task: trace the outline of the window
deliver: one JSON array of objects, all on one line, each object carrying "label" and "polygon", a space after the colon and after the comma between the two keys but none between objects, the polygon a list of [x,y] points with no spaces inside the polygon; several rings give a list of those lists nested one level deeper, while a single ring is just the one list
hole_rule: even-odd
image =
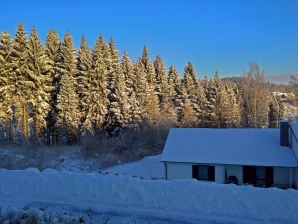
[{"label": "window", "polygon": [[274,167],[270,167],[252,166],[243,166],[243,183],[253,184],[254,186],[261,187],[268,187],[272,186],[274,177],[273,168]]},{"label": "window", "polygon": [[256,186],[261,187],[265,187],[266,185],[266,167],[256,167]]},{"label": "window", "polygon": [[215,181],[215,168],[214,166],[202,165],[193,165],[192,168],[192,177],[196,179],[201,180]]}]

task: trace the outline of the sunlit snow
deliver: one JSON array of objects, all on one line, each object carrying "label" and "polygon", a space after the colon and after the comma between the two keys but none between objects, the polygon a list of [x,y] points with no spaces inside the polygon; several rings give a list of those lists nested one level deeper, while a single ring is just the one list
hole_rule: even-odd
[{"label": "sunlit snow", "polygon": [[191,179],[166,181],[161,179],[162,175],[156,175],[163,170],[160,160],[160,156],[146,158],[142,161],[112,168],[105,170],[100,173],[82,173],[66,171],[58,171],[47,169],[41,172],[37,169],[31,168],[24,170],[0,170],[0,206],[3,217],[8,212],[13,213],[19,216],[26,214],[28,217],[32,212],[42,224],[45,216],[52,217],[52,223],[67,222],[73,219],[83,220],[87,223],[200,223],[298,223],[298,191],[292,189],[284,190],[274,188],[268,189],[256,188],[249,186],[240,186],[201,182]]}]

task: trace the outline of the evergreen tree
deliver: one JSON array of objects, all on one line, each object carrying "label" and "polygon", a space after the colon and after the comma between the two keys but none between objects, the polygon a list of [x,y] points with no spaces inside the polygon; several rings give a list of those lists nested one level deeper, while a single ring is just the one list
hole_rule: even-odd
[{"label": "evergreen tree", "polygon": [[135,93],[134,78],[135,80],[134,68],[133,64],[132,64],[128,55],[125,51],[120,64],[120,69],[124,76],[126,91],[126,95],[128,99],[127,106],[127,108],[129,108],[127,117],[129,118],[127,123],[134,123],[132,122],[138,120],[140,116],[140,112],[138,108],[139,108]]},{"label": "evergreen tree", "polygon": [[235,83],[229,82],[225,84],[226,92],[228,99],[227,121],[227,127],[238,127],[240,126],[241,116],[240,105],[240,101],[239,97],[240,97],[238,86]]},{"label": "evergreen tree", "polygon": [[148,116],[147,113],[148,111],[145,110],[146,100],[147,95],[150,90],[151,92],[151,90],[148,85],[147,79],[146,78],[146,74],[144,70],[144,66],[141,60],[140,59],[134,64],[133,81],[133,90],[136,99],[134,103],[133,108],[135,110],[133,115],[134,121],[138,123],[139,121],[143,120]]},{"label": "evergreen tree", "polygon": [[78,132],[80,122],[79,105],[79,98],[76,92],[77,84],[76,76],[77,72],[77,64],[75,48],[72,39],[71,35],[69,33],[65,33],[63,41],[61,47],[60,59],[60,63],[59,67],[61,74],[60,89],[57,97],[58,101],[57,107],[59,111],[57,121],[57,127],[60,129],[60,133],[65,136],[68,143],[73,143],[75,137]]},{"label": "evergreen tree", "polygon": [[151,126],[158,126],[158,125],[160,118],[160,112],[159,101],[157,96],[153,88],[149,88],[145,96],[144,103],[142,106],[143,110],[142,111],[142,117],[145,122]]},{"label": "evergreen tree", "polygon": [[108,60],[110,65],[108,66],[110,67],[109,72],[113,73],[117,71],[119,63],[119,58],[120,58],[118,50],[116,48],[115,43],[112,37],[111,37],[109,41],[108,48],[109,56]]},{"label": "evergreen tree", "polygon": [[142,58],[141,58],[134,64],[133,81],[133,90],[136,98],[133,102],[132,108],[134,108],[133,117],[137,123],[142,120],[146,122],[150,125],[156,123],[159,118],[160,109],[157,96],[154,90],[154,86],[150,85],[147,78],[146,70],[144,66]]},{"label": "evergreen tree", "polygon": [[48,64],[50,63],[48,57],[44,53],[44,49],[39,39],[36,29],[34,28],[30,34],[30,37],[28,43],[28,58],[27,62],[28,68],[28,74],[30,78],[33,82],[31,87],[32,91],[32,94],[29,99],[30,106],[32,110],[31,112],[33,131],[33,135],[35,140],[43,132],[46,126],[46,118],[49,112],[50,108],[50,95],[52,90],[50,77],[48,74]]},{"label": "evergreen tree", "polygon": [[29,102],[30,98],[33,94],[33,88],[35,84],[34,81],[34,77],[30,77],[31,73],[28,72],[28,49],[27,45],[26,34],[23,24],[19,23],[13,40],[12,49],[12,61],[11,65],[12,71],[13,83],[15,84],[14,103],[14,114],[16,121],[16,131],[20,131],[18,132],[25,137],[29,137]]},{"label": "evergreen tree", "polygon": [[118,74],[115,78],[115,88],[112,95],[113,99],[111,101],[111,114],[110,118],[112,119],[111,123],[112,123],[114,127],[118,127],[120,128],[124,126],[129,123],[130,123],[130,116],[129,112],[130,108],[128,97],[128,94],[124,77],[124,73],[120,70]]},{"label": "evergreen tree", "polygon": [[170,101],[166,101],[162,106],[160,109],[160,120],[161,124],[160,125],[164,126],[169,128],[177,126],[178,122],[178,114],[176,109]]},{"label": "evergreen tree", "polygon": [[2,31],[0,38],[0,126],[2,126],[1,133],[3,138],[12,141],[13,113],[12,109],[14,104],[13,100],[15,91],[15,87],[14,82],[12,75],[11,64],[11,59],[12,45],[9,33],[6,31]]},{"label": "evergreen tree", "polygon": [[98,61],[102,61],[102,66],[104,66],[105,71],[106,69],[106,64],[109,64],[104,61],[106,54],[107,50],[106,49],[108,48],[106,44],[102,35],[100,35],[97,40],[93,49],[92,50],[92,59],[93,63],[97,62]]},{"label": "evergreen tree", "polygon": [[87,44],[84,36],[82,36],[81,40],[81,44],[79,50],[78,49],[77,68],[78,72],[77,77],[77,92],[79,99],[79,109],[81,117],[80,118],[80,130],[86,119],[89,109],[89,104],[91,100],[90,97],[91,91],[92,93],[91,87],[92,83],[91,82],[92,74],[91,76],[92,70],[92,57]]},{"label": "evergreen tree", "polygon": [[86,131],[90,133],[94,133],[98,131],[103,131],[103,126],[107,112],[107,107],[109,103],[108,98],[108,94],[109,92],[107,88],[108,87],[107,74],[107,70],[105,62],[104,57],[106,46],[102,35],[100,35],[96,42],[96,43],[92,51],[92,61],[91,84],[90,101],[89,103],[87,116],[83,126]]},{"label": "evergreen tree", "polygon": [[[105,51],[109,51],[105,55],[105,59],[108,63],[107,65],[107,69],[108,91],[109,89],[108,97],[109,103],[107,109],[107,114],[106,121],[105,125],[109,135],[111,136],[117,134],[117,135],[124,122],[123,116],[124,116],[121,102],[121,98],[125,98],[127,103],[127,98],[123,96],[126,94],[126,89],[123,74],[121,74],[119,64],[118,65],[119,59],[119,54],[115,46],[114,40],[111,37],[110,39],[108,47]],[[114,130],[116,129],[118,130],[115,133]]]},{"label": "evergreen tree", "polygon": [[209,83],[207,95],[207,97],[209,104],[209,109],[212,109],[209,112],[210,117],[209,118],[209,126],[220,127],[229,127],[231,122],[230,121],[232,117],[233,107],[232,102],[230,102],[229,96],[230,92],[228,92],[228,87],[225,82],[224,84],[222,81],[219,77],[219,75],[217,71],[215,75],[215,76]]},{"label": "evergreen tree", "polygon": [[184,74],[183,83],[185,87],[187,95],[189,96],[190,102],[192,107],[195,112],[197,119],[196,125],[199,126],[204,126],[206,114],[205,115],[206,107],[206,97],[201,81],[197,78],[193,65],[189,62],[185,68],[184,70]]},{"label": "evergreen tree", "polygon": [[121,72],[123,73],[125,82],[126,84],[127,95],[130,97],[133,91],[133,81],[134,83],[133,76],[134,76],[133,72],[133,66],[129,57],[127,53],[125,51],[124,54],[122,57],[120,65]]},{"label": "evergreen tree", "polygon": [[184,73],[183,82],[188,94],[191,96],[195,95],[197,89],[198,81],[194,68],[191,62],[188,62],[187,66],[184,69]]},{"label": "evergreen tree", "polygon": [[158,96],[160,104],[160,107],[163,107],[163,103],[164,104],[168,103],[169,99],[168,84],[168,79],[165,66],[160,56],[158,55],[155,60],[154,63],[156,78],[156,86],[155,90]]},{"label": "evergreen tree", "polygon": [[176,117],[175,121],[179,121],[183,118],[178,116],[182,114],[182,107],[183,103],[182,90],[183,86],[182,85],[181,79],[179,76],[177,69],[172,65],[170,65],[168,75],[168,89],[169,101],[172,106],[175,110]]},{"label": "evergreen tree", "polygon": [[[149,69],[150,69],[149,67],[151,63],[149,56],[149,52],[146,46],[144,46],[141,57],[141,63],[143,64],[144,68],[144,72],[147,74],[149,74]],[[147,81],[149,81],[148,79]]]},{"label": "evergreen tree", "polygon": [[45,55],[47,56],[48,60],[48,74],[52,83],[51,84],[52,88],[51,95],[51,102],[50,100],[51,105],[49,113],[46,119],[47,121],[47,143],[50,144],[57,143],[58,141],[58,135],[57,130],[55,126],[57,122],[58,113],[57,102],[57,97],[60,87],[61,73],[59,69],[59,60],[61,48],[60,47],[60,41],[58,35],[56,31],[52,29],[48,33],[46,40],[45,49]]},{"label": "evergreen tree", "polygon": [[190,101],[188,97],[186,96],[184,99],[184,103],[182,111],[182,127],[194,127],[196,126],[197,118],[194,111]]},{"label": "evergreen tree", "polygon": [[282,119],[284,111],[284,108],[281,102],[280,96],[271,94],[271,99],[269,105],[268,122],[268,127],[271,128],[275,128],[279,127],[280,120]]}]

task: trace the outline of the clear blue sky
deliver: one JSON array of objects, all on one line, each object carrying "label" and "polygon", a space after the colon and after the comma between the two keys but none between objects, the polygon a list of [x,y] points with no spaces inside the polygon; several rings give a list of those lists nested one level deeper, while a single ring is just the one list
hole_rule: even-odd
[{"label": "clear blue sky", "polygon": [[43,42],[51,27],[59,33],[61,40],[65,31],[70,31],[78,48],[81,36],[84,33],[91,49],[100,33],[107,41],[112,35],[121,54],[126,51],[133,61],[140,56],[144,45],[147,46],[152,60],[159,54],[168,68],[172,63],[181,73],[189,60],[194,64],[197,73],[200,78],[206,75],[212,77],[217,69],[221,77],[241,75],[248,70],[248,62],[257,62],[267,75],[274,75],[294,73],[298,73],[298,1],[294,0],[207,0],[203,1],[197,0],[117,0],[51,0],[47,1],[39,0],[10,0],[1,2],[0,27],[1,32],[5,29],[13,36],[19,21],[23,23],[28,34],[35,25]]}]

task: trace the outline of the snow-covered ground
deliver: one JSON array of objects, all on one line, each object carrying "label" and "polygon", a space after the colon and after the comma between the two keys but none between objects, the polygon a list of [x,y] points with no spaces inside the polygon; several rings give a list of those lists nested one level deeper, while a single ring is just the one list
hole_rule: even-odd
[{"label": "snow-covered ground", "polygon": [[269,189],[256,188],[249,186],[224,185],[212,183],[201,182],[194,180],[174,180],[168,181],[160,179],[163,173],[162,165],[159,161],[160,155],[146,158],[138,162],[115,167],[100,172],[87,173],[62,170],[45,169],[41,173],[38,169],[32,168],[21,170],[12,170],[0,169],[0,223],[14,223],[14,219],[22,220],[31,223],[144,223],[283,223],[298,223],[298,190],[283,190],[275,188]]},{"label": "snow-covered ground", "polygon": [[156,156],[152,156],[146,157],[138,162],[130,163],[124,165],[120,165],[116,166],[103,170],[103,173],[109,174],[120,175],[125,175],[135,177],[142,179],[154,180],[159,179],[164,179],[164,175],[165,173],[163,164],[160,162],[161,156],[162,155],[158,155]]}]

